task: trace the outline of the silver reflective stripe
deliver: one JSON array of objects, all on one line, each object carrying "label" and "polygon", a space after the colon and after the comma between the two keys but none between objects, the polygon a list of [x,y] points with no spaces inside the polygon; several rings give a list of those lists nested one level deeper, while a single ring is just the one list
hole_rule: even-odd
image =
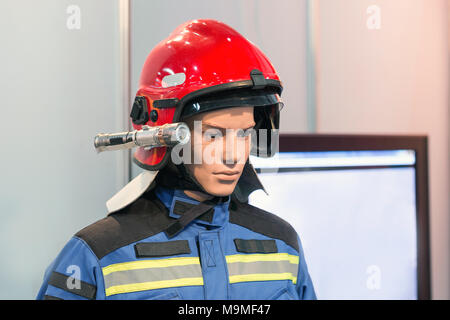
[{"label": "silver reflective stripe", "polygon": [[176,258],[143,260],[132,261],[109,265],[102,268],[105,285],[105,292],[106,296],[117,294],[165,288],[185,286],[199,286],[203,285],[203,280],[199,257],[174,257]]},{"label": "silver reflective stripe", "polygon": [[285,253],[271,253],[269,254],[241,254],[226,256],[227,265],[229,274],[229,282],[232,283],[254,281],[290,280],[295,284],[297,281],[297,277],[299,260],[299,256]]},{"label": "silver reflective stripe", "polygon": [[259,261],[257,262],[237,262],[228,264],[228,271],[230,276],[252,274],[258,274],[281,273],[289,273],[293,276],[297,276],[298,264],[293,264],[288,261]]},{"label": "silver reflective stripe", "polygon": [[202,277],[200,265],[186,265],[184,266],[175,266],[156,268],[151,268],[131,270],[119,271],[108,274],[104,276],[105,284],[105,288],[122,285],[155,281],[159,281],[172,280],[184,278]]}]

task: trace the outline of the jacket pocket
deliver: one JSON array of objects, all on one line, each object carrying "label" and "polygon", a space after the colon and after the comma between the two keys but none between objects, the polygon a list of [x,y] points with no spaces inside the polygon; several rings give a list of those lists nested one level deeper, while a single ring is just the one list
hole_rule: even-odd
[{"label": "jacket pocket", "polygon": [[295,300],[295,299],[292,294],[291,294],[287,288],[284,288],[280,289],[274,294],[269,298],[266,300]]},{"label": "jacket pocket", "polygon": [[181,300],[181,298],[178,292],[176,291],[170,291],[172,292],[161,293],[163,294],[158,294],[145,298],[145,300]]}]

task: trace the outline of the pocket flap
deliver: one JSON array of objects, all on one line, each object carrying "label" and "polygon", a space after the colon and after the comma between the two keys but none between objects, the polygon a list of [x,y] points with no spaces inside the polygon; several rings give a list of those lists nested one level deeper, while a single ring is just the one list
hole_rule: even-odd
[{"label": "pocket flap", "polygon": [[186,240],[174,240],[176,241],[158,242],[144,242],[138,243],[134,245],[136,256],[137,258],[154,257],[169,256],[183,254],[187,254],[191,253],[188,241]]},{"label": "pocket flap", "polygon": [[247,239],[249,240],[243,239],[234,239],[234,244],[235,242],[236,249],[238,252],[249,253],[277,253],[278,251],[277,246],[275,240],[265,240]]}]

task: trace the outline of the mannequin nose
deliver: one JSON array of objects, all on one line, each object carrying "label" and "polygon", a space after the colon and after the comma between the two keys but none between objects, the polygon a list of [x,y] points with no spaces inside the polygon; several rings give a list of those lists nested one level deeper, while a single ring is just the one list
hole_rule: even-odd
[{"label": "mannequin nose", "polygon": [[224,152],[223,157],[225,164],[235,164],[239,162],[245,155],[245,150],[246,144],[244,140],[238,138],[235,131],[231,134],[227,134],[224,144],[223,148]]},{"label": "mannequin nose", "polygon": [[225,146],[224,159],[225,164],[232,164],[237,163],[237,159],[238,160],[235,148],[229,146]]}]

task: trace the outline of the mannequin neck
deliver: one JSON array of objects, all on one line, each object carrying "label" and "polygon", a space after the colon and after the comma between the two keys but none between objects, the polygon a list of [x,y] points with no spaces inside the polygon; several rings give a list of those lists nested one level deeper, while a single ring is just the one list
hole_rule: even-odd
[{"label": "mannequin neck", "polygon": [[188,196],[196,200],[201,202],[214,198],[212,195],[206,194],[202,192],[198,191],[186,190],[184,190],[184,193]]}]

